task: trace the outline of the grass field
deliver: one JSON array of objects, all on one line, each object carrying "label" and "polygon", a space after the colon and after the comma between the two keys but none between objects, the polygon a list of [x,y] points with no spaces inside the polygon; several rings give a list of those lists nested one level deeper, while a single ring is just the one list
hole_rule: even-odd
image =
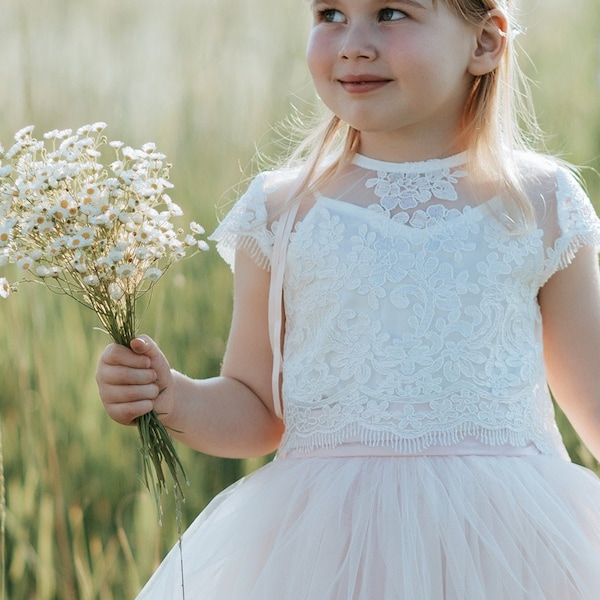
[{"label": "grass field", "polygon": [[[3,0],[0,28],[0,141],[7,146],[15,130],[32,122],[39,132],[106,120],[109,136],[135,146],[154,140],[173,162],[174,197],[190,220],[198,220],[210,231],[256,167],[257,149],[272,159],[281,151],[273,126],[290,114],[292,105],[306,111],[314,100],[303,58],[303,44],[309,25],[309,13],[303,0],[238,0],[226,3],[215,0],[100,0]],[[159,528],[151,499],[138,480],[137,431],[117,426],[104,415],[93,378],[97,356],[109,339],[97,329],[93,315],[84,313],[75,303],[53,296],[41,286],[31,285],[0,305],[0,422],[4,476],[4,533],[2,589],[9,600],[126,600],[132,597],[177,537],[171,506],[167,502],[165,523]],[[536,82],[533,93],[550,149],[577,163],[600,170],[600,4],[595,0],[570,0],[567,16],[563,0],[530,0],[522,4],[527,31],[521,38],[525,68]],[[228,327],[231,302],[231,274],[214,251],[178,266],[160,283],[141,328],[159,340],[175,367],[197,377],[217,375]],[[262,461],[232,461],[202,456],[179,448],[193,485],[188,490],[183,520],[188,523],[215,493]],[[596,468],[593,460],[561,417],[561,426],[573,460]],[[583,172],[592,196],[600,198],[598,177],[590,169]],[[535,71],[525,55],[538,65]]]}]

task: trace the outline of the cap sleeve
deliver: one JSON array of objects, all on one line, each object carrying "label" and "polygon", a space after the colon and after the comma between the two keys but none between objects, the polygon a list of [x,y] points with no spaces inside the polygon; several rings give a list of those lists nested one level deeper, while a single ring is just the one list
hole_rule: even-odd
[{"label": "cap sleeve", "polygon": [[553,244],[547,249],[546,274],[546,279],[559,270],[568,266],[580,248],[586,246],[600,247],[600,221],[588,196],[574,176],[566,169],[561,167],[556,172],[556,237]]},{"label": "cap sleeve", "polygon": [[244,249],[262,269],[269,270],[274,239],[274,235],[268,219],[265,184],[267,173],[262,173],[253,180],[246,191],[240,198],[209,238],[216,242],[217,251],[233,270],[236,249]]}]

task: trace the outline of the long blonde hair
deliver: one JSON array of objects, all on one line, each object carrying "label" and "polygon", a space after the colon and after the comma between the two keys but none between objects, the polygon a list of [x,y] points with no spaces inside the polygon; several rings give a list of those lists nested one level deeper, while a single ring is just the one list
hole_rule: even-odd
[{"label": "long blonde hair", "polygon": [[[462,134],[458,142],[468,148],[470,170],[475,173],[492,175],[504,197],[512,201],[508,208],[515,226],[532,224],[534,213],[525,191],[518,165],[518,152],[531,149],[539,136],[539,132],[528,92],[527,80],[518,64],[515,42],[519,29],[515,19],[514,0],[434,0],[434,4],[444,1],[452,11],[470,23],[477,25],[485,18],[490,10],[500,8],[506,13],[509,22],[506,49],[501,62],[493,71],[474,78],[464,110]],[[360,132],[342,121],[338,116],[328,113],[326,118],[322,119],[305,134],[290,158],[289,165],[302,164],[302,173],[292,196],[296,197],[316,189],[352,160],[358,149],[360,141]],[[327,168],[321,169],[326,157],[330,159]]]}]

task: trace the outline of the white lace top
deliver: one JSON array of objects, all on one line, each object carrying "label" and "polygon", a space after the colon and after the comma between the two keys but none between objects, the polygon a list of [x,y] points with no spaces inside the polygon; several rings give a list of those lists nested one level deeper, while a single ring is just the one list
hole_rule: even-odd
[{"label": "white lace top", "polygon": [[[396,165],[358,156],[343,174],[302,205],[289,243],[284,283],[286,317],[282,391],[286,429],[280,452],[307,451],[350,443],[389,448],[405,454],[472,441],[491,446],[535,447],[538,452],[565,454],[556,425],[545,376],[538,291],[551,275],[568,264],[581,245],[600,244],[600,223],[585,193],[570,174],[547,159],[524,155],[522,164],[528,173],[528,189],[536,215],[536,226],[520,233],[505,225],[512,221],[501,197],[486,198],[484,188],[475,193],[465,166],[465,154],[446,159]],[[260,174],[213,234],[221,254],[232,266],[235,248],[245,248],[263,268],[268,269],[283,195],[277,191],[288,186],[294,172],[271,172]]]}]

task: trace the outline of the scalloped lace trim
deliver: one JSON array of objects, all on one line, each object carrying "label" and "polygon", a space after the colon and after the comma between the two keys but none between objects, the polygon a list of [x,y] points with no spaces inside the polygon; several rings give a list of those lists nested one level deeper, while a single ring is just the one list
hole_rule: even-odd
[{"label": "scalloped lace trim", "polygon": [[531,431],[516,432],[506,428],[486,429],[476,423],[464,423],[452,430],[434,431],[412,438],[405,437],[391,432],[371,430],[354,423],[336,432],[315,432],[309,435],[300,435],[294,432],[282,442],[279,452],[284,454],[292,450],[307,453],[320,449],[332,449],[349,442],[354,442],[371,447],[385,447],[398,454],[424,454],[429,448],[458,445],[468,439],[473,439],[486,446],[503,446],[507,445],[524,448],[532,444],[543,454],[564,456],[566,452],[561,445],[554,445],[537,440],[532,440]]}]

